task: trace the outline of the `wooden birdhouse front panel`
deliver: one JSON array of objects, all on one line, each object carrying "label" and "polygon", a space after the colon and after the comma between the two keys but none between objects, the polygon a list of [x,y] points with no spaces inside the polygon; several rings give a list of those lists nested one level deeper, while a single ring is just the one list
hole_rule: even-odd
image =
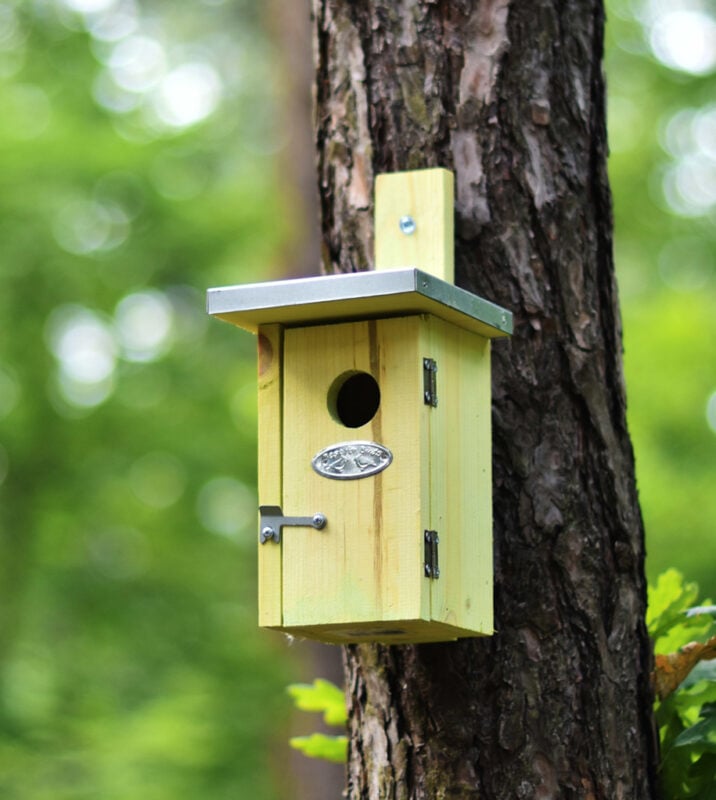
[{"label": "wooden birdhouse front panel", "polygon": [[[322,512],[328,521],[323,530],[288,530],[283,541],[283,626],[346,625],[418,619],[429,611],[429,597],[421,590],[421,542],[416,532],[429,522],[429,509],[425,489],[427,474],[421,475],[429,444],[426,407],[419,402],[422,390],[422,372],[419,357],[419,317],[403,318],[291,329],[285,332],[284,352],[283,510],[286,515]],[[311,462],[323,451],[322,461],[324,474],[320,474]]]},{"label": "wooden birdhouse front panel", "polygon": [[[492,632],[489,394],[489,340],[427,314],[404,317],[284,329],[281,373],[272,374],[269,390],[277,393],[276,380],[281,380],[281,506],[287,518],[323,513],[327,524],[319,530],[308,527],[284,528],[280,544],[269,542],[260,548],[262,624],[329,641],[433,641]],[[276,502],[275,495],[260,498],[261,503]],[[265,477],[275,493],[275,477]],[[432,380],[425,363],[433,364]],[[426,543],[426,533],[438,540]]]}]

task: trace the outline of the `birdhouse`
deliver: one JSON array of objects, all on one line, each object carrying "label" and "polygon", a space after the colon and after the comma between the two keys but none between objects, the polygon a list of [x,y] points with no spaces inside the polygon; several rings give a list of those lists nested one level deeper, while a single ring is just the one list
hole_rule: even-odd
[{"label": "birdhouse", "polygon": [[493,633],[492,572],[490,339],[511,334],[511,313],[453,284],[453,178],[447,170],[435,169],[378,176],[376,187],[376,271],[211,289],[208,293],[208,313],[258,335],[259,515],[259,625],[333,643],[376,641],[392,643],[441,641]]}]

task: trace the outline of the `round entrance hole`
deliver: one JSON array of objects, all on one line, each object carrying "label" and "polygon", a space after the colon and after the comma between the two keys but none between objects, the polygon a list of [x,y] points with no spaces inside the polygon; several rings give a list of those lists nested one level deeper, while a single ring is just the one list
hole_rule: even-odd
[{"label": "round entrance hole", "polygon": [[370,374],[363,372],[348,372],[338,377],[334,382],[329,391],[328,405],[331,415],[339,422],[348,428],[357,428],[369,422],[375,416],[380,404],[380,391],[377,381]]}]

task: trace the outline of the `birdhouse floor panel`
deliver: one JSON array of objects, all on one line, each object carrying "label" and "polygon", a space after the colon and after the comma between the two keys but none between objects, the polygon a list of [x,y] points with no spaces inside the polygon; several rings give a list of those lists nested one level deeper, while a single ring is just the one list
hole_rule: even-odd
[{"label": "birdhouse floor panel", "polygon": [[284,626],[279,629],[290,635],[300,638],[315,639],[326,643],[339,644],[378,642],[389,644],[422,643],[439,642],[492,634],[492,629],[480,632],[460,628],[431,620],[377,620],[349,625],[319,625],[307,627],[299,627]]}]

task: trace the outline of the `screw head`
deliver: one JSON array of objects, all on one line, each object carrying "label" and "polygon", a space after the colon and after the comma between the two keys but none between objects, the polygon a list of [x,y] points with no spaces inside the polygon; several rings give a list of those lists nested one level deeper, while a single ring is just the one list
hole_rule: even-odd
[{"label": "screw head", "polygon": [[320,513],[316,513],[313,517],[313,524],[316,529],[322,529],[326,524],[326,518],[324,514]]},{"label": "screw head", "polygon": [[275,536],[275,530],[269,526],[265,526],[260,533],[260,540],[262,544],[267,542],[267,541]]},{"label": "screw head", "polygon": [[403,215],[399,220],[399,227],[402,233],[406,235],[411,235],[415,232],[416,228],[416,223],[413,217],[409,215]]}]

